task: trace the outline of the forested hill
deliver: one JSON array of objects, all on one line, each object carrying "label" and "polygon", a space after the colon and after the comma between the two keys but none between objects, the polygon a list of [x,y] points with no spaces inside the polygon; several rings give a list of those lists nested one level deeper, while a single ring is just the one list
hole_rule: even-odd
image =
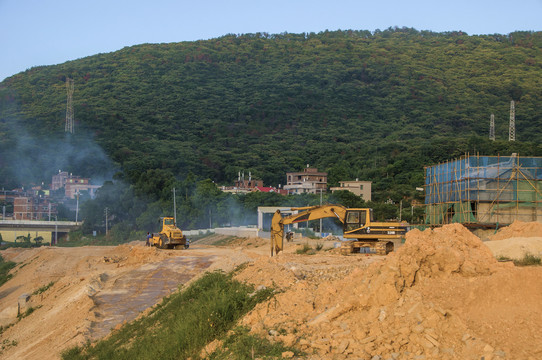
[{"label": "forested hill", "polygon": [[[28,171],[25,180],[47,181],[58,163],[44,160],[43,149],[54,150],[59,138],[71,144],[70,152],[78,152],[77,144],[89,141],[88,133],[120,168],[126,180],[141,187],[150,178],[173,175],[180,180],[190,173],[229,185],[240,171],[250,172],[270,185],[284,184],[286,171],[299,170],[307,164],[329,172],[330,181],[358,178],[377,181],[377,189],[412,189],[423,184],[423,166],[466,153],[541,155],[542,127],[542,32],[519,32],[506,35],[470,36],[461,32],[438,33],[402,28],[383,31],[327,31],[316,34],[262,34],[228,35],[211,40],[163,44],[144,44],[57,65],[33,68],[9,78],[0,84],[0,186],[11,184],[15,167],[24,155],[33,159],[29,162],[41,171]],[[65,139],[66,77],[74,78],[75,137]],[[109,165],[85,159],[68,164],[73,170],[89,177]],[[507,142],[510,100],[516,100],[516,143]],[[491,113],[495,115],[497,142],[487,141]]]}]

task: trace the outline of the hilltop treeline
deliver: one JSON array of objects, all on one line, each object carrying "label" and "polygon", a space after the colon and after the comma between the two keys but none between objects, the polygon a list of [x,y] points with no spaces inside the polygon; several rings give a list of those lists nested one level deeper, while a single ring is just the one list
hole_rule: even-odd
[{"label": "hilltop treeline", "polygon": [[[0,84],[0,186],[13,187],[18,183],[48,181],[58,162],[44,160],[43,148],[55,152],[55,144],[96,141],[118,168],[117,177],[133,185],[138,192],[162,196],[159,185],[172,179],[184,180],[190,172],[200,179],[209,178],[219,184],[231,184],[240,171],[249,171],[269,185],[285,184],[285,171],[298,170],[309,164],[329,173],[329,184],[357,178],[374,181],[376,200],[412,198],[415,187],[423,185],[423,166],[460,156],[464,153],[542,155],[541,77],[542,73],[542,32],[519,32],[503,35],[470,36],[460,32],[437,33],[406,28],[389,29],[384,31],[329,31],[306,34],[255,34],[233,35],[202,41],[131,46],[112,53],[100,54],[58,65],[33,68],[9,78]],[[74,159],[63,168],[84,176],[94,176],[111,168],[112,164],[96,155],[97,160]],[[75,136],[65,139],[66,77],[74,78]],[[507,142],[510,100],[516,100],[516,143]],[[495,113],[497,142],[488,141],[490,113]],[[30,158],[23,178],[16,166],[24,158]]]}]

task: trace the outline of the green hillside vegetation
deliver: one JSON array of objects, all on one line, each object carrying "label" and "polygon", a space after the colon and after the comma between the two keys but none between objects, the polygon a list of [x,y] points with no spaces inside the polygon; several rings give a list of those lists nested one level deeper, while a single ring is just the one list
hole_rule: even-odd
[{"label": "green hillside vegetation", "polygon": [[[356,178],[373,181],[374,197],[377,202],[415,198],[415,188],[423,185],[423,166],[461,156],[467,152],[488,155],[518,153],[523,156],[542,155],[542,115],[539,109],[542,102],[542,32],[517,32],[506,35],[471,36],[460,32],[437,33],[406,28],[393,28],[383,31],[327,31],[315,34],[264,34],[228,35],[210,40],[164,44],[144,44],[57,65],[33,68],[4,80],[0,88],[0,186],[15,187],[20,183],[47,182],[60,167],[83,176],[104,176],[114,170],[117,180],[125,180],[135,194],[156,204],[156,214],[171,197],[171,185],[184,186],[184,199],[195,196],[196,182],[211,179],[216,184],[231,185],[239,171],[249,171],[268,185],[285,184],[285,172],[299,170],[309,164],[329,173],[329,184]],[[66,98],[65,81],[67,76],[75,80],[74,106],[76,134],[67,137],[64,133]],[[516,100],[516,142],[507,142],[510,100]],[[495,113],[497,142],[488,141],[490,113]]]}]

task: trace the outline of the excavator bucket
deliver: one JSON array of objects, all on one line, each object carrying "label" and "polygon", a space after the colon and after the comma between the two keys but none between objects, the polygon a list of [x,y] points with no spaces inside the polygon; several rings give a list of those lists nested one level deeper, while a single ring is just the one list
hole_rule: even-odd
[{"label": "excavator bucket", "polygon": [[279,209],[274,214],[272,221],[271,230],[271,256],[273,256],[273,253],[277,254],[281,251],[283,251],[283,244],[284,228],[282,224],[282,216]]}]

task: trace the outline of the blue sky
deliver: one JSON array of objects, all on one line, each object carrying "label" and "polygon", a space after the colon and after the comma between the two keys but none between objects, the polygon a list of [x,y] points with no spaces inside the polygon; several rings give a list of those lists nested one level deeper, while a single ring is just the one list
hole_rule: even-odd
[{"label": "blue sky", "polygon": [[274,33],[288,32],[296,33],[343,29],[369,30],[382,29],[395,26],[413,27],[419,30],[446,31],[461,30],[469,34],[506,34],[519,30],[542,31],[542,0],[519,0],[513,1],[491,0],[451,0],[447,1],[431,0],[370,0],[287,0],[264,1],[254,0],[209,0],[205,1],[165,0],[0,0],[0,80],[35,66],[57,64],[100,53],[115,51],[124,47],[144,43],[164,43],[214,38],[230,33],[236,34],[261,32]]}]

